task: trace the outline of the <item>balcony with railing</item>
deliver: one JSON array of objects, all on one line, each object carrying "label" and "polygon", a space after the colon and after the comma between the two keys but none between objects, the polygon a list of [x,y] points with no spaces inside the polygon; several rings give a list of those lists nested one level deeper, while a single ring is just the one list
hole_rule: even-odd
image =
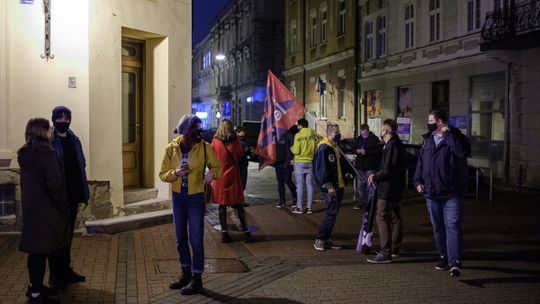
[{"label": "balcony with railing", "polygon": [[516,2],[511,0],[508,8],[495,10],[486,14],[485,21],[481,32],[483,40],[481,47],[483,51],[500,49],[519,49],[536,47],[540,46],[540,0],[528,0]]}]

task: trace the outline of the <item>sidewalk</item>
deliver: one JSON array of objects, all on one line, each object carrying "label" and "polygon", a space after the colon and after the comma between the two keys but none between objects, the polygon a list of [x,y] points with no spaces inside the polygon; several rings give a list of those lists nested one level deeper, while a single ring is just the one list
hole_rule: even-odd
[{"label": "sidewalk", "polygon": [[[493,202],[468,200],[465,209],[464,229],[465,233],[465,254],[463,275],[459,278],[451,278],[447,272],[434,271],[435,254],[433,250],[432,233],[424,202],[420,198],[404,202],[402,211],[405,222],[405,237],[401,256],[389,265],[373,265],[365,262],[366,257],[354,251],[362,212],[351,209],[354,205],[350,200],[344,204],[335,227],[334,241],[345,246],[342,250],[319,252],[313,249],[314,235],[324,214],[320,203],[314,205],[315,214],[293,215],[289,209],[276,209],[272,199],[251,197],[252,206],[247,208],[248,224],[256,227],[254,243],[243,243],[241,233],[232,231],[233,244],[220,243],[220,233],[207,222],[205,231],[206,269],[204,280],[206,291],[204,295],[187,297],[168,289],[168,283],[180,272],[172,223],[115,235],[82,236],[75,239],[73,254],[75,269],[87,276],[88,282],[72,286],[61,294],[62,303],[402,303],[538,303],[540,296],[540,207],[535,197],[506,194],[496,194]],[[17,251],[18,236],[0,236],[0,303],[24,303],[27,280],[26,255]],[[212,221],[214,211],[210,207],[208,220]]]}]

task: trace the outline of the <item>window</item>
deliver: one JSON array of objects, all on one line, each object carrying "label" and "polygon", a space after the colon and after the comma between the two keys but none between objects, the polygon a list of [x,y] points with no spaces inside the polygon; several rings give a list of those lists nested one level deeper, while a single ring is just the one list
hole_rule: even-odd
[{"label": "window", "polygon": [[316,41],[317,33],[317,16],[315,15],[311,17],[311,45],[312,47],[316,46],[317,40]]},{"label": "window", "polygon": [[430,36],[430,42],[432,42],[437,41],[441,39],[441,0],[430,0],[429,10],[430,20],[430,26],[429,30]]},{"label": "window", "polygon": [[449,81],[439,81],[435,82],[432,82],[432,109],[437,109],[445,111],[447,113],[449,113]]},{"label": "window", "polygon": [[346,79],[342,76],[338,78],[338,118],[342,118],[345,117],[345,91]]},{"label": "window", "polygon": [[327,41],[327,29],[328,15],[326,9],[322,11],[321,12],[321,43],[323,43]]},{"label": "window", "polygon": [[471,31],[476,30],[480,28],[480,0],[469,0],[467,3],[467,31]]},{"label": "window", "polygon": [[405,10],[405,14],[404,18],[405,22],[405,47],[406,49],[414,47],[414,32],[415,18],[414,5],[410,4],[406,6]]},{"label": "window", "polygon": [[365,15],[367,15],[371,14],[371,1],[367,0],[369,1],[366,1],[365,6]]},{"label": "window", "polygon": [[378,0],[378,9],[380,9],[384,8],[384,0]]},{"label": "window", "polygon": [[345,0],[339,0],[338,5],[338,36],[341,36],[345,34],[346,30],[345,24],[346,20],[346,4]]},{"label": "window", "polygon": [[295,96],[297,96],[297,92],[296,83],[295,81],[291,81],[290,84],[290,92]]},{"label": "window", "polygon": [[371,59],[372,59],[373,55],[373,22],[369,21],[365,23],[365,43],[364,48],[365,46],[364,53],[364,60],[367,61]]},{"label": "window", "polygon": [[500,11],[504,12],[508,11],[509,4],[509,0],[494,0],[494,11]]},{"label": "window", "polygon": [[376,58],[380,58],[382,56],[386,55],[386,16],[379,16],[377,20],[377,31],[376,52]]},{"label": "window", "polygon": [[506,98],[505,73],[492,74],[478,75],[471,77],[471,91],[470,136],[472,153],[473,157],[477,157],[488,158],[494,160],[499,160],[503,158],[505,141],[505,118]]},{"label": "window", "polygon": [[290,30],[289,49],[290,54],[293,55],[294,55],[296,50],[297,36],[297,27],[296,22],[294,19],[292,22],[291,20]]}]

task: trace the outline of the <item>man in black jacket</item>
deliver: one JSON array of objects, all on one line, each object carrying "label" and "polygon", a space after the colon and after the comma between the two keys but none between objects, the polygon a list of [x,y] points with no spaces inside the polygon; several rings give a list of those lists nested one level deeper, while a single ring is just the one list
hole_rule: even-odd
[{"label": "man in black jacket", "polygon": [[86,162],[81,143],[79,139],[70,128],[71,120],[71,110],[64,106],[58,106],[53,109],[52,114],[52,119],[54,126],[54,133],[51,144],[55,150],[65,187],[70,209],[72,215],[69,223],[71,232],[68,245],[54,252],[49,256],[50,268],[50,277],[49,282],[52,288],[61,288],[70,283],[83,282],[86,280],[85,276],[77,273],[71,267],[71,246],[78,208],[79,203],[87,204],[89,199],[89,191],[86,173]]},{"label": "man in black jacket", "polygon": [[469,140],[460,130],[448,125],[448,117],[445,112],[436,110],[429,113],[427,126],[429,132],[424,135],[424,140],[417,165],[414,182],[418,192],[424,194],[433,228],[436,246],[440,259],[436,266],[436,270],[446,270],[450,267],[450,275],[457,278],[461,273],[461,262],[463,242],[463,237],[461,225],[463,213],[463,200],[465,196],[467,187],[468,167],[467,158],[471,153],[471,148]]},{"label": "man in black jacket", "polygon": [[278,187],[279,201],[276,206],[278,208],[284,207],[286,202],[285,185],[288,187],[293,198],[293,205],[296,206],[296,187],[292,180],[293,162],[294,157],[290,149],[294,142],[294,137],[298,130],[295,125],[281,137],[276,146],[276,161],[274,165]]},{"label": "man in black jacket", "polygon": [[359,174],[356,179],[357,191],[358,198],[357,203],[354,207],[354,209],[358,210],[366,206],[368,197],[367,192],[367,178],[375,172],[379,168],[381,153],[381,147],[379,138],[371,132],[367,124],[362,124],[360,127],[360,135],[356,140],[356,151],[355,166],[357,169]]},{"label": "man in black jacket", "polygon": [[406,164],[406,149],[396,133],[397,129],[397,122],[392,119],[388,119],[383,122],[383,127],[381,133],[381,137],[385,143],[383,150],[381,165],[379,170],[375,174],[368,176],[368,183],[371,185],[376,184],[378,197],[377,206],[376,220],[379,231],[380,243],[380,250],[374,258],[366,259],[371,263],[390,263],[393,257],[399,256],[399,250],[403,237],[400,204],[402,197],[402,193],[405,186]]}]

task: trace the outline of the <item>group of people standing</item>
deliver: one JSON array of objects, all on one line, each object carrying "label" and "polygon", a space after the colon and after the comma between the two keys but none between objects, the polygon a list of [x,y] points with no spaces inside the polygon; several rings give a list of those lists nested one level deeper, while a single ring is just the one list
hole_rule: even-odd
[{"label": "group of people standing", "polygon": [[[71,266],[70,252],[79,203],[88,203],[89,191],[86,176],[86,164],[81,143],[70,127],[72,115],[68,108],[59,105],[52,112],[53,129],[48,120],[41,118],[31,119],[26,126],[25,137],[26,143],[18,150],[18,160],[21,170],[23,225],[20,250],[28,253],[27,263],[30,280],[27,293],[30,303],[58,303],[53,297],[58,289],[70,283],[85,281],[85,277],[75,272]],[[246,242],[251,240],[251,233],[246,222],[244,191],[247,179],[247,156],[255,151],[243,142],[245,131],[228,120],[222,120],[210,143],[202,139],[201,120],[194,115],[183,115],[173,132],[178,135],[166,147],[159,174],[161,180],[172,185],[172,204],[176,242],[182,274],[168,286],[172,289],[180,289],[182,294],[188,295],[202,293],[202,274],[204,270],[204,217],[208,193],[211,189],[211,202],[218,204],[222,242],[231,242],[227,224],[227,207],[236,210]],[[468,171],[467,158],[470,154],[470,144],[467,137],[458,129],[448,125],[448,115],[442,111],[431,111],[428,116],[428,132],[424,135],[414,179],[416,190],[425,196],[433,228],[436,247],[440,258],[436,266],[437,271],[450,269],[451,276],[459,276],[461,272],[462,246],[463,239],[461,227],[463,200],[466,192]],[[285,185],[289,188],[293,198],[292,213],[297,214],[312,213],[314,182],[320,189],[325,200],[326,213],[316,235],[314,248],[319,251],[341,248],[332,242],[331,235],[343,200],[345,183],[340,152],[337,144],[341,139],[339,124],[328,123],[325,137],[319,138],[309,126],[307,120],[302,119],[277,142],[277,159],[274,165],[278,184],[279,201],[276,207],[285,207]],[[405,186],[406,162],[406,150],[397,133],[396,120],[388,119],[383,122],[380,139],[363,124],[357,141],[355,165],[358,171],[358,203],[354,209],[366,208],[368,188],[376,189],[376,221],[379,231],[380,249],[375,257],[366,260],[371,263],[388,263],[399,256],[403,233],[400,203]],[[50,270],[49,287],[42,285],[48,259]],[[303,209],[304,185],[306,189],[306,209]],[[291,180],[294,172],[296,184]]]},{"label": "group of people standing", "polygon": [[[59,303],[54,297],[60,289],[71,283],[86,281],[86,277],[75,272],[71,266],[71,248],[79,204],[87,204],[89,199],[89,190],[86,175],[86,162],[80,140],[70,128],[72,117],[71,110],[63,106],[58,106],[52,110],[53,128],[48,120],[43,118],[34,118],[27,122],[25,133],[25,143],[18,151],[18,162],[20,167],[23,221],[20,250],[28,253],[27,262],[29,281],[26,295],[29,299],[29,303]],[[48,259],[49,267],[49,288],[43,284]]]},{"label": "group of people standing", "polygon": [[[433,229],[435,243],[439,258],[435,270],[449,270],[452,277],[460,276],[462,267],[463,235],[461,226],[463,213],[463,202],[467,189],[468,167],[467,159],[470,155],[471,149],[469,140],[460,130],[449,125],[447,112],[435,110],[428,113],[427,126],[428,132],[423,135],[423,141],[418,157],[414,179],[416,190],[426,198],[428,211]],[[354,209],[366,208],[369,187],[376,187],[376,223],[379,231],[380,249],[375,257],[367,258],[368,262],[378,264],[392,262],[392,258],[398,257],[403,238],[403,223],[400,204],[405,187],[407,154],[405,147],[397,134],[396,120],[388,119],[383,122],[380,138],[385,143],[381,146],[377,137],[369,129],[367,125],[361,126],[361,134],[357,141],[357,159],[355,163],[359,171],[358,178],[358,203]]]}]

